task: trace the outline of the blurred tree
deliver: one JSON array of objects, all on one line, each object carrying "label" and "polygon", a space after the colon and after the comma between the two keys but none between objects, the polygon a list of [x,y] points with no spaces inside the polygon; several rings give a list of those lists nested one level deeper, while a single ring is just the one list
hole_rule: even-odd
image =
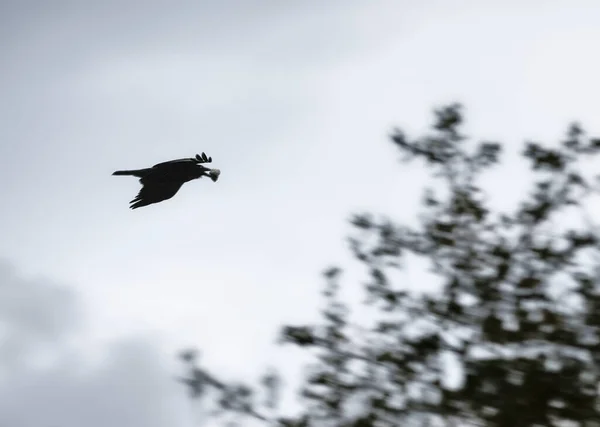
[{"label": "blurred tree", "polygon": [[[258,418],[266,425],[291,426],[491,426],[514,427],[555,426],[600,426],[599,374],[600,366],[600,246],[597,232],[585,210],[589,198],[597,194],[597,178],[585,177],[583,164],[600,151],[600,139],[588,138],[578,124],[571,125],[564,140],[551,149],[529,141],[521,154],[531,164],[533,185],[527,193],[526,183],[506,178],[507,189],[527,194],[517,209],[508,213],[492,212],[480,182],[481,174],[497,163],[503,149],[499,143],[483,142],[470,147],[460,130],[464,120],[460,105],[455,104],[436,110],[434,123],[428,135],[412,141],[399,129],[390,138],[407,162],[421,159],[430,170],[437,189],[425,188],[419,227],[412,228],[366,214],[356,215],[351,222],[356,232],[349,240],[352,252],[369,273],[366,304],[353,310],[369,310],[370,324],[352,325],[350,308],[339,296],[342,269],[334,267],[325,271],[325,308],[318,324],[282,327],[282,341],[313,350],[317,359],[305,378],[301,399],[302,413],[289,419],[275,414],[279,393],[277,375],[269,374],[261,381],[267,392],[264,403],[255,399],[261,387],[227,384],[215,380],[187,357],[190,390],[199,396],[202,385],[212,383],[218,394],[221,413]],[[416,292],[391,279],[394,270],[402,269],[408,253],[427,259],[441,283],[437,292]]]}]

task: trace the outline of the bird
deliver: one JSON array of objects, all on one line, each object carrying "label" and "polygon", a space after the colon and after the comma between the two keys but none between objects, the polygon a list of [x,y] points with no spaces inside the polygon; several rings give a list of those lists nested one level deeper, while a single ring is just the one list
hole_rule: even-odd
[{"label": "bird", "polygon": [[112,175],[119,176],[133,176],[138,177],[142,187],[135,198],[130,201],[130,208],[135,209],[164,201],[173,197],[186,182],[206,176],[210,178],[213,182],[217,182],[221,170],[208,168],[202,165],[213,161],[203,151],[201,155],[197,154],[192,158],[187,158],[177,159],[157,164],[149,168],[130,170],[118,170],[112,173]]}]

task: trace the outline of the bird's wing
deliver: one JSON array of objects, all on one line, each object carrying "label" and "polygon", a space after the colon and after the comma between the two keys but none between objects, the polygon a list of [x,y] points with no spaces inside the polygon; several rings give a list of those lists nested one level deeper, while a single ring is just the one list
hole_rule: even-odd
[{"label": "bird's wing", "polygon": [[183,184],[182,182],[153,182],[144,184],[134,199],[130,201],[131,207],[129,208],[134,209],[151,204],[160,202],[171,198],[177,193]]},{"label": "bird's wing", "polygon": [[159,163],[154,165],[153,168],[159,168],[167,166],[174,166],[184,164],[194,164],[194,165],[198,163],[196,159],[192,158],[184,158],[182,159],[177,159],[165,162]]}]

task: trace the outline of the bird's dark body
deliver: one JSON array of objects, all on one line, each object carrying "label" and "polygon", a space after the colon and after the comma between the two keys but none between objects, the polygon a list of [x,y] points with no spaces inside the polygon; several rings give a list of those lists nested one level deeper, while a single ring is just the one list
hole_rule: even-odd
[{"label": "bird's dark body", "polygon": [[213,161],[203,153],[203,158],[198,155],[194,158],[179,159],[160,163],[148,168],[133,170],[125,170],[115,171],[112,175],[125,175],[138,177],[142,187],[138,194],[130,203],[130,208],[134,209],[167,200],[173,197],[179,190],[184,183],[206,176],[210,177],[215,183],[220,173],[219,169],[210,169],[200,164]]}]

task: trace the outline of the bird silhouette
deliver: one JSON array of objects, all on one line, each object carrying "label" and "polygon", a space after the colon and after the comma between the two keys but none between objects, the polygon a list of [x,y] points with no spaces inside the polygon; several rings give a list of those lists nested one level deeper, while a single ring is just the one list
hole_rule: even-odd
[{"label": "bird silhouette", "polygon": [[111,175],[122,176],[133,176],[138,177],[142,187],[135,198],[130,201],[130,208],[134,209],[163,201],[172,198],[186,182],[206,176],[210,178],[214,183],[218,180],[220,173],[220,169],[213,169],[203,166],[203,164],[212,162],[212,158],[207,156],[204,152],[201,155],[197,154],[192,158],[177,159],[157,164],[149,168],[130,170],[120,170],[116,171]]}]

